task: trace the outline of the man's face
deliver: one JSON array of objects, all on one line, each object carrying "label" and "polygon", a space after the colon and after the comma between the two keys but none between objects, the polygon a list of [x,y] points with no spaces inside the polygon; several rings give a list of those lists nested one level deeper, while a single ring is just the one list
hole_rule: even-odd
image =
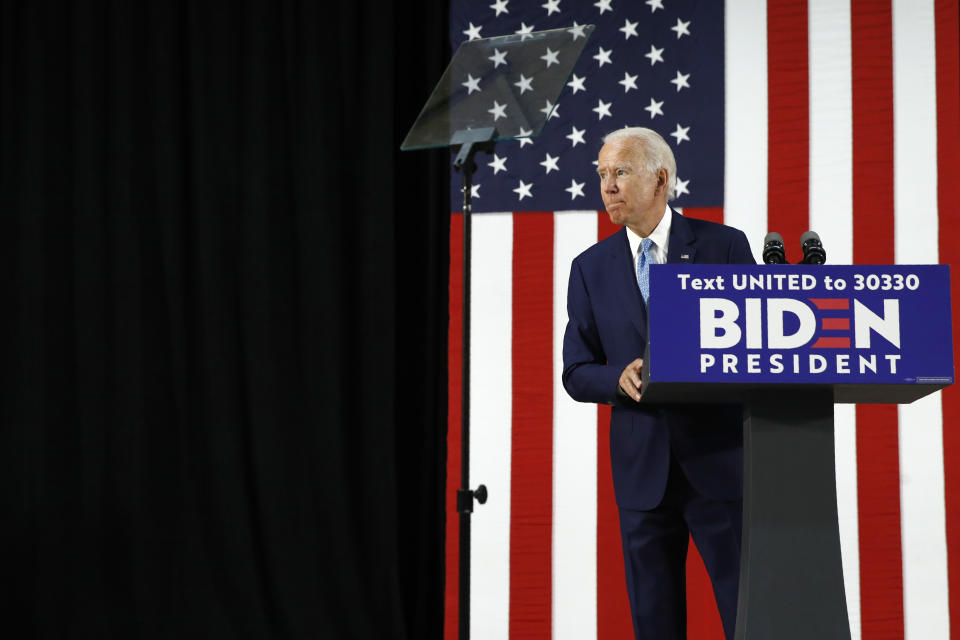
[{"label": "man's face", "polygon": [[607,212],[614,224],[630,226],[635,231],[643,230],[645,235],[654,229],[665,209],[665,170],[661,170],[661,176],[652,174],[645,170],[645,158],[636,140],[622,139],[610,141],[601,148],[598,157],[597,171],[601,181],[601,194]]}]

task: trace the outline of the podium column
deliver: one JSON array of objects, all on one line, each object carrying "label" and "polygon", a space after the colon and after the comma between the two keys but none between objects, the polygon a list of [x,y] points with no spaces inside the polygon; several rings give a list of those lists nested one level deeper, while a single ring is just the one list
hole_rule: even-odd
[{"label": "podium column", "polygon": [[781,391],[770,389],[750,394],[744,409],[744,479],[743,529],[736,640],[807,640],[811,638],[849,640],[850,636],[841,559],[836,493],[832,390],[813,389]]}]

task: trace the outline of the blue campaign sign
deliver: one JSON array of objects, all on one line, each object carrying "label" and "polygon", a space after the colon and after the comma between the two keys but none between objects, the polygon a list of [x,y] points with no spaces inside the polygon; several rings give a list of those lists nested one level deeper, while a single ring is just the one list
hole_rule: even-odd
[{"label": "blue campaign sign", "polygon": [[870,385],[951,385],[954,375],[948,265],[821,266],[797,265],[656,265],[651,268],[648,375],[654,382],[706,383]]}]

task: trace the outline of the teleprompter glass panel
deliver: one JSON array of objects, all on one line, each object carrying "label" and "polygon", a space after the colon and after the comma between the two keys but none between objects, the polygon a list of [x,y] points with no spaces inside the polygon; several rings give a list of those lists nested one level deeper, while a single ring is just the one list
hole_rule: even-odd
[{"label": "teleprompter glass panel", "polygon": [[539,135],[594,28],[593,24],[575,27],[471,40],[461,44],[429,99],[401,146],[402,150],[450,146],[454,132],[493,126],[497,132],[495,140]]}]

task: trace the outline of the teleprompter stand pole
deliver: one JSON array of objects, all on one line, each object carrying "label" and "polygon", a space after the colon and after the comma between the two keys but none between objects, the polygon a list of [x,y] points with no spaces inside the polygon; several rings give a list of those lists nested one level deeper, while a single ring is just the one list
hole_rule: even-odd
[{"label": "teleprompter stand pole", "polygon": [[496,134],[495,128],[459,130],[452,136],[451,146],[458,151],[454,161],[454,168],[462,173],[463,181],[463,233],[462,343],[461,472],[461,487],[457,493],[457,510],[459,514],[459,640],[468,640],[470,636],[470,574],[471,519],[474,498],[482,505],[487,501],[487,488],[482,484],[475,490],[470,489],[469,473],[470,349],[471,223],[472,199],[472,176],[476,168],[473,155],[478,151],[492,153]]}]

